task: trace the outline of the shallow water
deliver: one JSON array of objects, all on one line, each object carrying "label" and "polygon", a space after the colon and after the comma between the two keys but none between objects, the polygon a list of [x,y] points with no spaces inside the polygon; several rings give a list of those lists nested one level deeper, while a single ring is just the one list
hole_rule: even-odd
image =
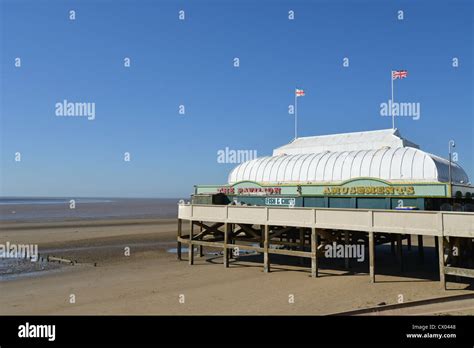
[{"label": "shallow water", "polygon": [[46,260],[39,260],[35,262],[31,262],[31,260],[27,259],[5,258],[0,258],[0,281],[9,280],[18,278],[26,276],[34,276],[38,275],[42,272],[47,272],[65,267],[66,265],[58,263],[47,262]]},{"label": "shallow water", "polygon": [[[173,218],[177,217],[178,206],[179,198],[171,199],[139,199],[117,198],[75,198],[0,198],[0,220],[5,222],[44,221],[60,221],[90,219],[107,219],[112,218],[116,219],[143,218]],[[71,208],[70,200],[75,199],[75,207]]]}]

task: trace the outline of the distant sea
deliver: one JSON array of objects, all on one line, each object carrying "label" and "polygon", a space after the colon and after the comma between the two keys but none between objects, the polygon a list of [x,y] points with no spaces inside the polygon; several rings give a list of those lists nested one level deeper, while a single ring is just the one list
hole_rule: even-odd
[{"label": "distant sea", "polygon": [[[177,209],[180,198],[170,199],[124,198],[9,198],[0,198],[0,221],[8,222],[21,221],[61,221],[91,219],[91,220],[106,219],[154,218],[173,218],[177,217]],[[70,203],[71,199],[75,200],[75,208],[71,209]]]}]

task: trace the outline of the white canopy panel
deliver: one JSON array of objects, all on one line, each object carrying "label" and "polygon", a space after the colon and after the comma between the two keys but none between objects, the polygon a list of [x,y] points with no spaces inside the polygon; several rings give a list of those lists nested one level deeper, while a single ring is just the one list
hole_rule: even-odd
[{"label": "white canopy panel", "polygon": [[[229,184],[247,180],[262,183],[310,183],[343,181],[356,178],[365,177],[377,178],[389,181],[408,181],[447,182],[449,174],[449,162],[446,160],[413,147],[400,147],[392,148],[384,147],[376,150],[361,150],[332,152],[328,151],[318,153],[288,154],[258,158],[241,164],[232,170],[228,177]],[[468,184],[469,180],[464,170],[456,164],[452,163],[452,182]]]},{"label": "white canopy panel", "polygon": [[297,138],[290,143],[273,150],[273,156],[285,154],[290,155],[298,154],[321,153],[326,151],[337,152],[364,150],[377,150],[383,147],[399,148],[400,147],[410,147],[419,148],[419,146],[402,137],[397,129],[385,129],[381,130],[369,131],[315,136],[303,137]]}]

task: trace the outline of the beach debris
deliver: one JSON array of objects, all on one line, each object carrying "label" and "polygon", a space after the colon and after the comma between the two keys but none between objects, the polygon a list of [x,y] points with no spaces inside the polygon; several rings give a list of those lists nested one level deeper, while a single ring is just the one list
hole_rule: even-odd
[{"label": "beach debris", "polygon": [[74,264],[74,261],[73,261],[66,259],[58,257],[48,255],[47,260],[49,262],[56,262],[61,263]]}]

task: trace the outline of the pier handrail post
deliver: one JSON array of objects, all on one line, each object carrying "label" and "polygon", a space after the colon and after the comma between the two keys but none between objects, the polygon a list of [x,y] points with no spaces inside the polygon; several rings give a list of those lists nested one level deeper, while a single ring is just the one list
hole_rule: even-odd
[{"label": "pier handrail post", "polygon": [[437,223],[438,227],[439,235],[444,236],[444,212],[443,212],[439,211],[441,212],[437,212],[437,219],[438,219]]},{"label": "pier handrail post", "polygon": [[374,221],[374,212],[373,210],[369,210],[368,212],[369,218],[369,231],[373,231]]}]

